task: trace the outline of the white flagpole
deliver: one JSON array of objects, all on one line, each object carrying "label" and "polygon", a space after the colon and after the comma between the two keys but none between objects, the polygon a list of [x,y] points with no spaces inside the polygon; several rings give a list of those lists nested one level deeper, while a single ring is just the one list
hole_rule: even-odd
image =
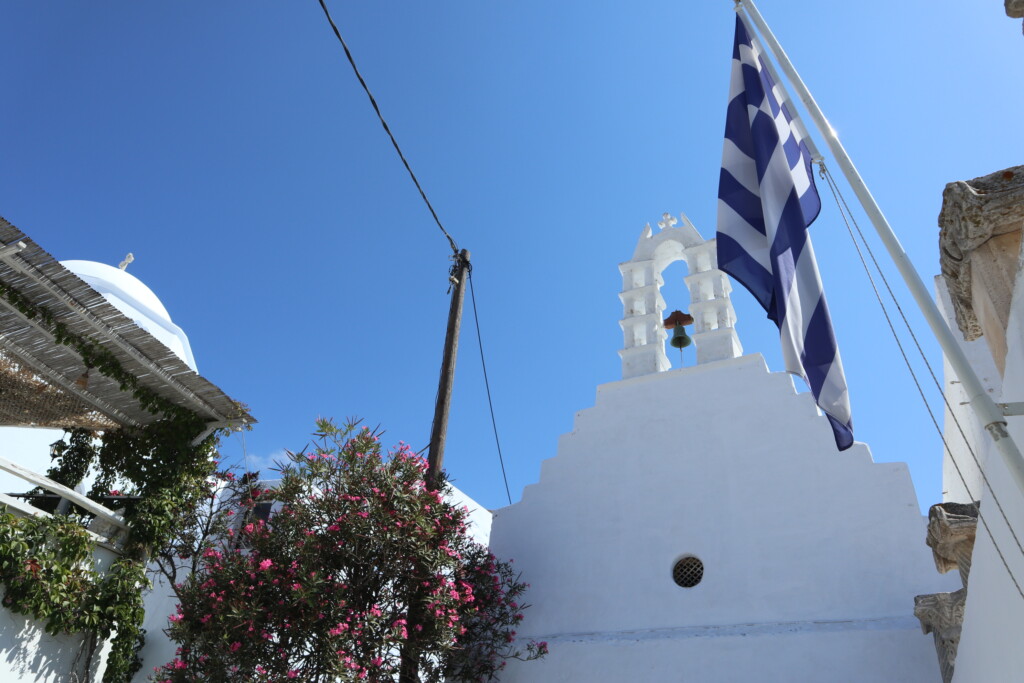
[{"label": "white flagpole", "polygon": [[1021,492],[1024,493],[1024,457],[1008,433],[1005,416],[985,390],[962,350],[888,222],[823,113],[754,4],[753,0],[735,0],[737,12],[747,25],[752,21],[766,42],[768,50],[789,80],[875,228],[942,348],[967,394],[968,402],[990,435]]}]

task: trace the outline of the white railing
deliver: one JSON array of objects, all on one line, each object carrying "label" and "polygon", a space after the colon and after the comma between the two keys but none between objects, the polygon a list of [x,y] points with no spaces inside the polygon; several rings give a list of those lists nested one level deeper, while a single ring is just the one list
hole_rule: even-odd
[{"label": "white railing", "polygon": [[[57,482],[4,458],[0,457],[0,471],[6,472],[57,495],[91,514],[114,531],[106,538],[90,531],[96,541],[116,551],[112,544],[114,540],[129,529],[121,516],[81,494]],[[30,504],[6,494],[0,493],[0,503],[23,513],[37,516],[50,514]]]}]

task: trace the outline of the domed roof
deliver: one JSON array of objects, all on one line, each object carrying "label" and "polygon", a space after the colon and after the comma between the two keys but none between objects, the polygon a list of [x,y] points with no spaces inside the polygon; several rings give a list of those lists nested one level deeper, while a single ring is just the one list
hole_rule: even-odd
[{"label": "domed roof", "polygon": [[182,329],[173,323],[167,310],[153,291],[140,280],[124,270],[102,263],[79,260],[60,261],[65,268],[82,279],[125,315],[164,344],[196,372],[197,368],[187,337]]}]

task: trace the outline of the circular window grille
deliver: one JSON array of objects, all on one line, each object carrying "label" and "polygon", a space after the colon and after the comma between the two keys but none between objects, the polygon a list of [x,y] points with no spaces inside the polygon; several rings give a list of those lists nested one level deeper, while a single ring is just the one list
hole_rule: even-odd
[{"label": "circular window grille", "polygon": [[693,587],[700,583],[703,577],[704,567],[700,559],[691,556],[680,559],[673,567],[673,579],[677,585],[688,588]]}]

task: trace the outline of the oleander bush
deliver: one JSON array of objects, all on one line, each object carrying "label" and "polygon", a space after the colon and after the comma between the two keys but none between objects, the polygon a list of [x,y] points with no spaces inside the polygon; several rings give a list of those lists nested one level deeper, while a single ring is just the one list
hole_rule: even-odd
[{"label": "oleander bush", "polygon": [[[179,646],[177,657],[156,671],[155,680],[170,683],[198,681],[300,681],[307,683],[346,681],[491,681],[509,658],[536,659],[547,653],[546,643],[518,644],[515,627],[523,619],[521,597],[527,587],[507,563],[499,561],[469,536],[466,510],[448,503],[446,482],[436,491],[425,484],[426,462],[404,445],[383,453],[377,433],[352,422],[343,427],[320,419],[313,448],[289,455],[280,467],[280,484],[271,490],[260,489],[252,478],[228,481],[226,500],[207,527],[220,532],[190,536],[176,548],[179,561],[195,560],[195,571],[177,586],[180,604],[167,633]],[[267,520],[255,512],[274,504]]]}]

